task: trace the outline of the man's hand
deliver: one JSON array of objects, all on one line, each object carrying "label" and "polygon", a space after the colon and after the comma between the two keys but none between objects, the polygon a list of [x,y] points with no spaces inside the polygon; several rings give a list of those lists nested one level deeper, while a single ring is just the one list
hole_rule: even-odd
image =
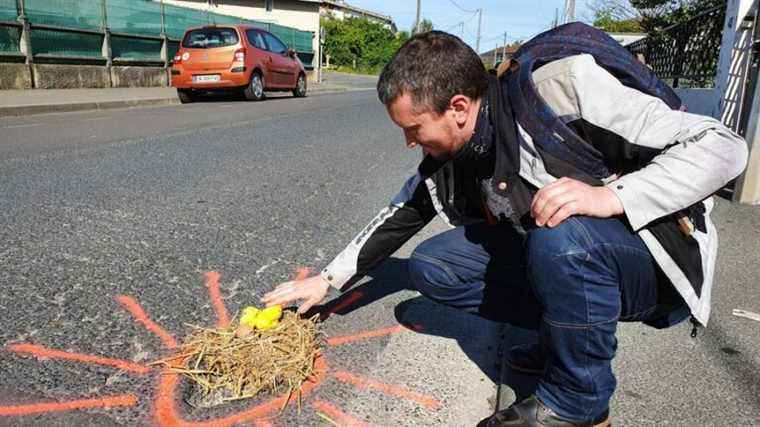
[{"label": "man's hand", "polygon": [[272,291],[264,295],[260,300],[268,306],[279,305],[288,305],[292,302],[298,300],[303,301],[297,310],[298,314],[302,314],[306,312],[313,306],[323,300],[326,295],[330,285],[320,275],[316,275],[305,279],[286,282],[279,285]]},{"label": "man's hand", "polygon": [[563,177],[539,190],[535,196],[531,205],[531,214],[535,219],[536,224],[541,227],[545,225],[549,227],[555,227],[567,218],[573,215],[580,215],[603,218],[624,214],[624,208],[620,200],[612,190],[603,186],[595,187],[574,179]]}]

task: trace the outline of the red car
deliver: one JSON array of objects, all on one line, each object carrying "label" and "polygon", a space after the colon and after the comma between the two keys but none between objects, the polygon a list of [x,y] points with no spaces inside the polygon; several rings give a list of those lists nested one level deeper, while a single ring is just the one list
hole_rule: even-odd
[{"label": "red car", "polygon": [[259,28],[246,25],[232,25],[228,26],[208,26],[188,29],[184,35],[180,48],[173,59],[171,73],[172,86],[177,88],[178,95],[182,103],[193,102],[199,93],[226,90],[241,90],[247,99],[257,101],[265,97],[264,91],[291,91],[295,97],[305,97],[307,87],[306,74],[303,66],[294,51],[272,34]]}]

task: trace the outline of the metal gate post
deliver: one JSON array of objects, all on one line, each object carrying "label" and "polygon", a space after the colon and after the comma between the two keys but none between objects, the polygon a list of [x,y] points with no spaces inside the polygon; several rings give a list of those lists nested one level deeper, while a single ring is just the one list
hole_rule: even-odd
[{"label": "metal gate post", "polygon": [[25,63],[28,68],[30,75],[32,89],[37,87],[34,70],[34,55],[31,34],[31,25],[27,16],[24,0],[17,0],[18,21],[22,24],[22,28],[20,40],[20,46],[19,46],[21,53],[25,55]]}]

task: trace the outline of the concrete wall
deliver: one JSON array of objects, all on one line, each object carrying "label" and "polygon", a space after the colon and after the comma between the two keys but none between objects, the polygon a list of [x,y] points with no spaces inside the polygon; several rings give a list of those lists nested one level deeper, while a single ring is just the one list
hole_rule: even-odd
[{"label": "concrete wall", "polygon": [[112,87],[142,87],[169,86],[169,82],[167,73],[163,67],[131,66],[114,66],[111,70]]},{"label": "concrete wall", "polygon": [[29,66],[18,63],[0,63],[0,90],[37,88],[42,89],[97,88],[122,87],[146,87],[169,86],[169,79],[167,73],[162,67],[136,66],[113,66],[109,72],[105,66],[95,65],[41,64],[33,64],[34,80],[33,84]]},{"label": "concrete wall", "polygon": [[0,63],[0,90],[13,89],[28,89],[32,88],[32,82],[30,70],[28,66],[24,64],[14,63]]},{"label": "concrete wall", "polygon": [[80,88],[106,88],[110,87],[110,77],[106,67],[97,65],[73,65],[51,64],[33,64],[35,87],[39,89],[57,89]]}]

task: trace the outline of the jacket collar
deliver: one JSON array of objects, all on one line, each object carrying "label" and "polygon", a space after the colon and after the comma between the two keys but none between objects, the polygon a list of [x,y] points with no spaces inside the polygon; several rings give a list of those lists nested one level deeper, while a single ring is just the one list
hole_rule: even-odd
[{"label": "jacket collar", "polygon": [[505,196],[509,194],[511,188],[516,187],[519,181],[520,161],[519,141],[512,109],[506,91],[506,84],[500,79],[489,75],[489,87],[487,95],[490,106],[490,119],[496,134],[496,156],[492,183],[494,192],[500,195]]}]

